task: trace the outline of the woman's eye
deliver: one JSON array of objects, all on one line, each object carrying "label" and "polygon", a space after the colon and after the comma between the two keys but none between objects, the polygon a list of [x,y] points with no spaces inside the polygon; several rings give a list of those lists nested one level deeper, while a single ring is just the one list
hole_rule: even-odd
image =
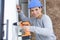
[{"label": "woman's eye", "polygon": [[38,9],[35,10],[38,11]]},{"label": "woman's eye", "polygon": [[30,11],[33,12],[33,10]]}]

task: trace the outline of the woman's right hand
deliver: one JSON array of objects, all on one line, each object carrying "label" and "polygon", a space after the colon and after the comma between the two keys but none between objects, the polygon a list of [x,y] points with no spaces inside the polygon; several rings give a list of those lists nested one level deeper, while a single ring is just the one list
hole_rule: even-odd
[{"label": "woman's right hand", "polygon": [[17,11],[19,14],[21,11],[21,9],[19,5],[16,5]]}]

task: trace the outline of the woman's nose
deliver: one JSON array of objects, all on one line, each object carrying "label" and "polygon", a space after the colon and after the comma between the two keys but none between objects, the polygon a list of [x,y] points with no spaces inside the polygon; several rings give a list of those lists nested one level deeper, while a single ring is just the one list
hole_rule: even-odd
[{"label": "woman's nose", "polygon": [[33,14],[36,14],[36,11],[34,11]]}]

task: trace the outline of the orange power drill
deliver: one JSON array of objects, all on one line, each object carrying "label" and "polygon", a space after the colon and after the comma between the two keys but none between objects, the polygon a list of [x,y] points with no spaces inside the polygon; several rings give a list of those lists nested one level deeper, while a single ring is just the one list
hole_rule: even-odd
[{"label": "orange power drill", "polygon": [[[26,26],[30,27],[31,25],[29,21],[24,21],[20,22],[20,27],[22,27]],[[21,35],[24,36],[31,36],[30,30],[29,32],[28,29],[25,29],[24,32],[25,33]]]}]

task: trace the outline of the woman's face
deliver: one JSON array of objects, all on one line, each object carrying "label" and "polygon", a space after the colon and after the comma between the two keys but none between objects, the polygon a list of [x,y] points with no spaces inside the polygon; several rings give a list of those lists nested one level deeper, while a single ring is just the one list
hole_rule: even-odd
[{"label": "woman's face", "polygon": [[41,15],[42,8],[36,7],[35,8],[31,8],[30,10],[31,16],[36,18]]}]

